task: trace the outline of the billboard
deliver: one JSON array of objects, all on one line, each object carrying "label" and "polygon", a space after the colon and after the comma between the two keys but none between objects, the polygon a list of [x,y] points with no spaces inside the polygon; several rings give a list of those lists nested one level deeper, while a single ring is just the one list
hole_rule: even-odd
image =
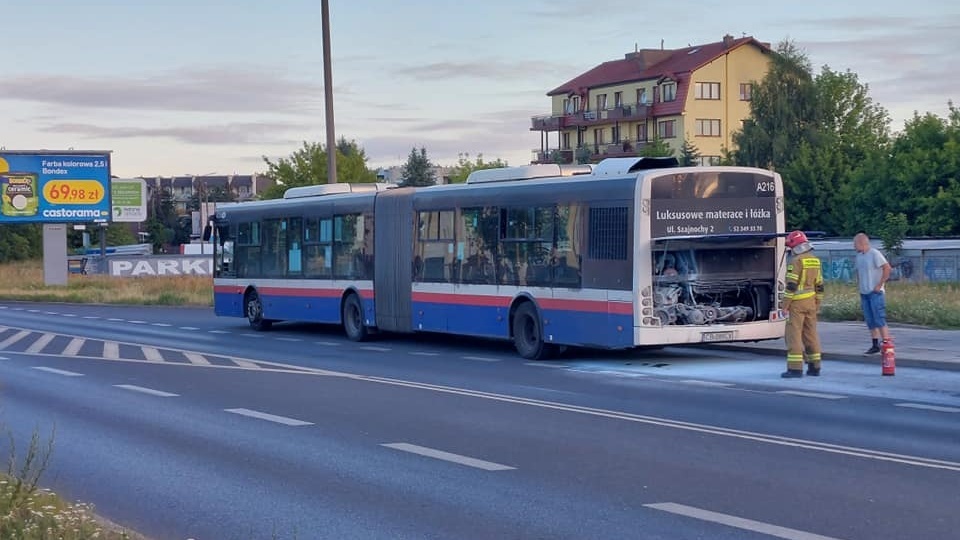
[{"label": "billboard", "polygon": [[112,222],[144,222],[147,218],[147,192],[146,185],[143,179],[120,179],[114,178],[111,182],[112,210]]},{"label": "billboard", "polygon": [[110,220],[111,201],[110,184],[110,152],[42,151],[0,151],[0,223],[15,223],[38,222],[51,223],[106,222]]}]

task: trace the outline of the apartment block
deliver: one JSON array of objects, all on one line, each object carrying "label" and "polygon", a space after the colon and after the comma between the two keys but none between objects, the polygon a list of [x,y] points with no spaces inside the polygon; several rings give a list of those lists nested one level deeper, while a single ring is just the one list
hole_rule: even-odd
[{"label": "apartment block", "polygon": [[532,117],[531,130],[541,132],[541,146],[533,151],[533,163],[590,163],[609,157],[635,156],[656,138],[666,142],[678,157],[685,140],[689,140],[698,148],[702,165],[719,162],[723,149],[732,149],[732,135],[742,127],[742,122],[749,117],[753,83],[762,80],[768,69],[771,46],[748,36],[736,38],[726,34],[721,41],[678,49],[639,49],[618,60],[605,62],[577,76],[547,93],[552,101],[551,114]]}]

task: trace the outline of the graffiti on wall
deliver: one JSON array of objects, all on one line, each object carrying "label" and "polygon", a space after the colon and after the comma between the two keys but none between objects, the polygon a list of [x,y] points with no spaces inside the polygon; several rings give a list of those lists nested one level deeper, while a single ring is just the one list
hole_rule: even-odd
[{"label": "graffiti on wall", "polygon": [[[891,260],[891,281],[925,282],[952,282],[958,280],[958,260],[954,257],[902,257]],[[846,283],[855,283],[857,278],[855,260],[855,256],[828,256],[822,258],[824,280]]]}]

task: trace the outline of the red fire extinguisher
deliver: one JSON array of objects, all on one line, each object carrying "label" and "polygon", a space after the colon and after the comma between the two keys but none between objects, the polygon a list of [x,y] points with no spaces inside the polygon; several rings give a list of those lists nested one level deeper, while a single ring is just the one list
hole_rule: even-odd
[{"label": "red fire extinguisher", "polygon": [[881,348],[882,364],[882,376],[895,376],[895,348],[892,339],[888,338],[882,342]]}]

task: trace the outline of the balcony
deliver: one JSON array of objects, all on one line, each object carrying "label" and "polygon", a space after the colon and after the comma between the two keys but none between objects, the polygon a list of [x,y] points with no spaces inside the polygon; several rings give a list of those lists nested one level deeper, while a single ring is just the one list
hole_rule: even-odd
[{"label": "balcony", "polygon": [[574,149],[554,149],[545,151],[538,149],[534,149],[532,152],[533,156],[531,162],[534,164],[570,164],[574,162]]},{"label": "balcony", "polygon": [[546,115],[542,115],[540,116],[532,117],[531,131],[558,131],[565,126],[566,117],[562,116]]},{"label": "balcony", "polygon": [[633,104],[620,106],[597,111],[584,111],[565,116],[564,127],[584,127],[602,124],[608,124],[615,121],[639,121],[648,118],[650,113],[650,105]]}]

